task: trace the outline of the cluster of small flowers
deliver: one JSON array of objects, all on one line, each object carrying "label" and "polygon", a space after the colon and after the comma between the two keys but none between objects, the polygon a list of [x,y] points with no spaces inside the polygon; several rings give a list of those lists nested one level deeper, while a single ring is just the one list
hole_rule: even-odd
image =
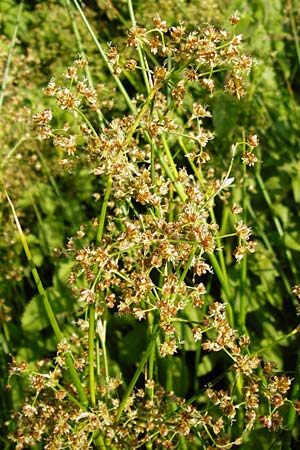
[{"label": "cluster of small flowers", "polygon": [[[169,29],[164,21],[157,17],[153,21],[155,28],[149,31],[138,26],[132,28],[128,33],[127,48],[131,54],[138,47],[149,48],[152,54],[165,58],[180,68],[181,79],[172,78],[164,63],[149,70],[150,93],[135,114],[113,119],[99,134],[87,119],[80,126],[80,134],[69,134],[70,124],[63,125],[64,134],[51,128],[52,112],[48,109],[33,117],[40,138],[52,137],[55,146],[65,150],[67,156],[60,163],[70,169],[77,156],[77,141],[85,152],[92,174],[101,178],[109,176],[111,180],[112,211],[106,226],[109,233],[104,236],[98,247],[88,245],[76,251],[69,242],[68,249],[69,256],[73,252],[76,263],[68,279],[83,308],[95,303],[98,314],[103,314],[107,308],[111,310],[116,309],[119,314],[132,314],[139,320],[145,319],[148,312],[159,313],[160,325],[167,339],[160,345],[161,356],[172,355],[177,351],[178,345],[174,323],[178,314],[190,303],[197,308],[204,303],[198,285],[187,286],[181,276],[173,274],[171,268],[187,266],[198,278],[213,272],[204,256],[216,250],[217,224],[209,221],[209,201],[226,186],[215,177],[211,168],[207,168],[207,176],[201,179],[189,174],[185,168],[166,170],[167,164],[161,153],[166,146],[166,135],[184,138],[192,149],[184,154],[204,176],[203,166],[211,159],[208,152],[203,150],[214,136],[201,125],[204,119],[212,117],[207,107],[195,102],[191,105],[191,114],[185,125],[179,125],[175,114],[170,116],[170,103],[163,89],[165,83],[175,86],[171,92],[173,101],[177,108],[184,106],[189,84],[195,83],[213,92],[214,84],[211,76],[217,67],[230,71],[232,80],[227,82],[226,90],[240,97],[243,78],[251,68],[252,60],[240,51],[241,36],[231,35],[223,30],[217,30],[211,26],[188,33],[183,24]],[[96,93],[88,87],[85,80],[81,81],[78,73],[87,63],[80,58],[63,76],[69,83],[68,87],[60,86],[52,79],[44,92],[55,99],[60,108],[85,118],[82,108],[83,101],[90,106],[95,106]],[[240,261],[246,252],[255,252],[255,241],[249,241],[251,230],[241,221],[236,224],[236,234],[239,239],[239,245],[234,252],[235,260]],[[122,63],[126,70],[136,70],[139,66],[133,63],[132,57],[124,63],[115,46],[110,45],[107,57],[116,74],[121,74]],[[77,278],[85,273],[87,287],[76,288]],[[247,143],[251,150],[259,144],[255,134],[249,137]],[[133,203],[147,207],[147,214],[136,214]],[[152,280],[158,270],[162,274],[159,288]],[[169,192],[174,189],[178,192],[170,204]],[[80,230],[77,234],[78,239],[84,238],[85,232]],[[134,220],[128,218],[130,209],[136,216]],[[207,69],[210,74],[209,80],[202,75]],[[233,25],[238,22],[238,15],[231,19]],[[120,205],[125,202],[130,205],[129,209]],[[173,220],[169,219],[172,208]]]},{"label": "cluster of small flowers", "polygon": [[[235,226],[236,234],[238,238],[238,245],[233,252],[235,259],[239,262],[242,260],[247,252],[254,253],[256,248],[257,242],[249,239],[251,235],[251,228],[246,225],[241,219],[240,221],[236,222]],[[234,215],[240,214],[244,210],[240,206],[235,203],[232,206],[231,210]]]},{"label": "cluster of small flowers", "polygon": [[[97,94],[95,90],[89,86],[87,79],[82,75],[80,79],[81,70],[87,65],[87,61],[81,59],[74,61],[74,66],[69,67],[67,71],[63,76],[68,82],[68,87],[62,86],[58,86],[54,77],[50,80],[45,90],[45,94],[56,99],[57,104],[60,109],[69,111],[70,114],[77,116],[83,107],[95,108],[97,101]],[[47,109],[39,113],[37,113],[32,117],[38,139],[43,140],[52,138],[54,146],[65,151],[68,157],[61,160],[60,164],[69,169],[74,166],[73,158],[79,158],[76,154],[77,142],[78,136],[75,134],[70,134],[70,124],[66,123],[62,126],[61,130],[54,129],[51,124],[53,114],[51,109]],[[82,128],[81,132],[90,134],[92,131],[86,124],[82,124]]]},{"label": "cluster of small flowers", "polygon": [[[202,348],[208,351],[216,351],[225,350],[226,354],[230,356],[234,362],[231,370],[235,371],[237,378],[240,373],[243,377],[242,401],[240,393],[232,391],[231,394],[223,390],[215,390],[210,387],[206,390],[207,397],[219,409],[221,414],[217,419],[207,413],[207,422],[213,426],[214,433],[218,434],[222,431],[226,433],[226,424],[231,423],[235,418],[238,410],[244,407],[245,429],[248,431],[254,427],[257,420],[270,430],[276,431],[283,426],[283,418],[279,411],[281,407],[291,401],[285,396],[290,389],[292,380],[285,375],[276,375],[276,364],[271,362],[264,362],[255,354],[251,356],[249,350],[250,338],[246,336],[237,337],[236,333],[227,322],[225,312],[225,304],[215,303],[210,305],[208,313],[202,321],[202,326],[193,330],[196,340],[202,340],[205,334],[210,334],[211,338],[203,341]],[[268,415],[259,416],[258,412],[267,400],[269,409],[272,413]],[[259,374],[263,370],[264,378]],[[235,404],[235,395],[239,402]],[[299,407],[295,403],[295,410]]]},{"label": "cluster of small flowers", "polygon": [[[25,402],[16,419],[19,428],[9,436],[16,444],[16,449],[21,450],[42,442],[45,449],[64,448],[71,448],[75,450],[92,448],[92,435],[104,439],[107,448],[123,449],[128,448],[135,449],[148,442],[151,434],[155,448],[175,448],[182,435],[192,442],[199,435],[208,448],[215,449],[222,445],[230,448],[243,442],[243,436],[237,437],[232,442],[228,436],[228,430],[236,418],[238,411],[243,411],[246,432],[252,430],[257,422],[270,430],[277,431],[283,426],[283,419],[279,409],[289,402],[286,395],[291,386],[291,379],[285,375],[279,375],[276,371],[276,365],[271,362],[264,362],[255,355],[251,356],[247,350],[251,340],[245,336],[237,337],[226,321],[225,306],[219,302],[210,305],[208,313],[197,332],[203,334],[213,333],[211,339],[203,342],[202,348],[211,351],[225,350],[235,362],[230,369],[243,375],[243,387],[241,391],[207,388],[205,392],[208,401],[204,402],[202,408],[190,404],[172,392],[167,393],[163,388],[152,380],[145,380],[145,389],[139,388],[132,392],[120,416],[118,413],[120,405],[118,389],[122,382],[119,377],[107,377],[105,381],[97,386],[98,400],[96,405],[88,410],[83,410],[70,400],[75,393],[73,385],[63,388],[62,372],[59,361],[55,369],[45,374],[30,375],[30,384],[33,391],[34,403]],[[80,360],[76,352],[82,352],[82,347],[86,347],[84,334],[81,340],[77,334],[71,337],[71,344],[74,349],[73,356]],[[27,364],[23,362],[19,363],[14,359],[11,366],[11,374],[27,373]],[[68,352],[71,346],[63,339],[58,346],[58,355]],[[259,415],[259,411],[266,411],[266,400],[272,413],[268,415]],[[79,327],[87,332],[88,328],[81,320]],[[42,361],[40,367],[48,365]],[[215,405],[213,410],[209,404]]]},{"label": "cluster of small flowers", "polygon": [[[192,405],[187,404],[185,400],[178,397],[172,392],[166,393],[162,387],[155,384],[153,380],[146,380],[145,385],[146,390],[138,389],[129,397],[121,417],[117,418],[118,409],[120,404],[117,394],[117,389],[120,384],[120,380],[116,378],[109,379],[105,385],[99,386],[98,392],[102,398],[92,410],[84,411],[70,401],[67,390],[51,390],[37,382],[36,378],[31,382],[36,394],[34,406],[25,402],[17,418],[18,430],[10,435],[11,440],[16,443],[16,449],[21,450],[41,443],[46,450],[52,450],[59,448],[70,448],[74,450],[86,450],[94,448],[90,440],[93,435],[96,442],[102,438],[107,448],[112,448],[121,450],[125,448],[136,449],[149,442],[149,436],[152,436],[152,442],[155,448],[163,448],[176,449],[181,435],[193,441],[193,430],[197,430],[205,436],[209,427],[217,434],[217,427],[222,428],[221,421],[209,420],[207,414],[203,414]],[[151,389],[151,399],[147,394],[147,389]]]},{"label": "cluster of small flowers", "polygon": [[[51,126],[52,111],[47,109],[33,117],[39,139],[52,138],[54,146],[65,151],[65,156],[59,164],[71,169],[80,157],[79,149],[83,152],[92,174],[111,185],[106,218],[106,231],[96,243],[90,243],[86,225],[82,225],[75,236],[67,243],[66,254],[75,261],[68,280],[84,314],[93,306],[100,339],[103,332],[102,319],[112,313],[133,315],[138,321],[153,317],[160,327],[160,357],[173,355],[179,350],[180,340],[177,334],[176,323],[187,306],[192,306],[199,317],[204,317],[193,330],[194,341],[201,341],[203,350],[219,352],[224,349],[233,359],[232,369],[248,379],[244,393],[252,407],[249,411],[249,429],[255,407],[254,374],[262,361],[242,350],[250,343],[246,337],[238,338],[226,319],[225,305],[217,302],[210,304],[207,315],[202,309],[206,292],[204,278],[214,272],[206,257],[217,250],[218,224],[212,220],[211,211],[214,197],[228,188],[233,179],[218,180],[212,167],[207,168],[210,156],[206,148],[214,137],[212,132],[204,128],[203,122],[212,118],[207,106],[189,99],[190,86],[213,93],[215,89],[214,72],[224,70],[228,74],[224,89],[239,98],[244,94],[243,83],[252,65],[252,59],[240,51],[241,38],[210,26],[188,33],[183,24],[169,29],[164,21],[156,16],[153,31],[135,25],[128,33],[127,42],[128,59],[119,54],[116,47],[110,45],[107,57],[115,75],[120,76],[124,70],[139,70],[138,62],[132,56],[140,46],[163,62],[147,69],[150,92],[146,98],[138,92],[130,114],[114,118],[99,130],[90,121],[84,108],[96,109],[96,93],[79,74],[86,62],[80,59],[63,74],[68,86],[59,86],[53,78],[44,92],[54,98],[58,107],[71,115],[72,119],[58,131]],[[117,392],[119,381],[97,385],[98,403],[89,411],[71,408],[65,399],[74,389],[60,390],[52,383],[51,387],[55,393],[55,402],[44,398],[44,378],[35,378],[32,387],[40,394],[40,402],[36,402],[34,411],[28,404],[22,411],[19,428],[23,430],[16,439],[20,449],[46,438],[48,450],[61,445],[70,448],[89,448],[90,435],[101,432],[114,448],[135,448],[148,440],[151,433],[157,448],[174,448],[179,435],[189,436],[193,427],[204,428],[203,439],[211,445],[210,430],[216,435],[216,445],[230,447],[231,443],[226,437],[224,420],[203,413],[157,386],[150,400],[146,392],[136,391],[128,400],[120,421],[116,420],[119,403]],[[77,322],[82,337],[74,335],[69,342],[61,340],[55,361],[58,374],[65,365],[66,354],[74,347],[74,365],[82,374],[88,370],[88,321],[81,318]],[[239,245],[233,254],[238,262],[247,251],[254,252],[255,242],[249,240],[251,229],[240,220],[234,226]],[[238,407],[225,391],[207,390],[207,396],[232,421]],[[243,161],[250,166],[256,162],[252,151],[258,144],[257,136],[248,136],[247,145],[251,149],[243,154]],[[194,169],[194,175],[176,161],[177,147],[184,149],[185,156]],[[168,401],[178,408],[175,415],[169,414]],[[75,119],[80,123],[75,132],[70,132]],[[92,219],[94,235],[100,219]],[[235,204],[232,213],[237,214],[242,210]],[[230,18],[233,25],[239,20],[237,15]]]},{"label": "cluster of small flowers", "polygon": [[[232,35],[225,30],[218,30],[211,26],[189,32],[183,24],[169,28],[164,20],[158,16],[153,19],[154,28],[150,31],[139,26],[132,27],[128,33],[127,44],[128,48],[136,48],[140,46],[148,49],[154,55],[171,58],[178,64],[184,64],[187,68],[183,79],[178,82],[172,93],[178,106],[183,105],[183,99],[186,92],[185,86],[186,80],[197,82],[212,94],[215,88],[215,83],[211,76],[217,66],[231,66],[231,73],[225,84],[225,89],[232,94],[240,98],[244,95],[243,85],[245,76],[251,69],[253,62],[250,56],[243,54],[239,49],[242,39],[241,35]],[[113,65],[119,64],[120,58],[116,56],[117,51],[115,47],[113,53],[108,55]],[[131,64],[124,64],[125,68],[134,67],[138,64],[133,64],[134,59],[130,58]],[[231,18],[231,24],[235,25],[240,21],[237,14],[233,22]],[[170,76],[166,70],[164,76]]]},{"label": "cluster of small flowers", "polygon": [[258,162],[258,158],[257,157],[253,152],[254,148],[255,148],[259,145],[259,141],[257,135],[249,135],[246,143],[248,148],[244,152],[242,159],[243,163],[249,166],[253,166]]}]

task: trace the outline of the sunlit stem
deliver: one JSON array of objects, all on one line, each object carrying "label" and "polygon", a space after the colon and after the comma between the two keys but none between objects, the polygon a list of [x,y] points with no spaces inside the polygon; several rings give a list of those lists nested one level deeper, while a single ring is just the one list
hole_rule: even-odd
[{"label": "sunlit stem", "polygon": [[[33,261],[32,255],[28,245],[26,239],[19,221],[14,207],[6,190],[5,193],[12,211],[21,241],[24,250],[37,288],[38,291],[41,296],[46,313],[51,326],[54,332],[57,342],[59,342],[63,339],[63,335],[61,331],[51,306],[47,293],[44,288],[43,285]],[[79,377],[76,371],[71,354],[68,351],[65,355],[66,360],[66,364],[68,368],[72,381],[77,391],[83,409],[86,409],[88,402],[86,395],[84,391]]]},{"label": "sunlit stem", "polygon": [[2,84],[0,90],[0,112],[1,114],[4,99],[4,95],[6,87],[6,85],[9,79],[9,74],[10,68],[13,52],[14,47],[17,41],[17,37],[21,16],[24,2],[25,1],[21,0],[19,4],[16,21],[10,46],[9,50],[8,55],[4,69],[2,80]]},{"label": "sunlit stem", "polygon": [[126,392],[121,402],[117,413],[115,422],[118,423],[121,417],[121,415],[134,388],[140,376],[149,357],[152,351],[152,349],[155,344],[156,339],[158,332],[158,325],[156,324],[153,328],[153,332],[149,343],[147,348],[144,353],[134,374],[129,384]]},{"label": "sunlit stem", "polygon": [[[150,85],[148,77],[149,69],[147,62],[147,61],[144,57],[143,50],[140,44],[138,44],[137,48],[139,57],[140,65],[142,69],[142,73],[147,92],[149,95],[150,91]],[[132,1],[128,0],[128,7],[132,25],[134,28],[136,25],[136,21],[133,8]]]},{"label": "sunlit stem", "polygon": [[77,0],[73,0],[74,4],[82,18],[82,19],[92,38],[95,44],[109,71],[111,75],[115,81],[127,104],[130,110],[134,113],[137,111],[131,100],[127,92],[120,79],[114,73],[114,71],[101,44],[97,38],[86,17],[84,13]]}]

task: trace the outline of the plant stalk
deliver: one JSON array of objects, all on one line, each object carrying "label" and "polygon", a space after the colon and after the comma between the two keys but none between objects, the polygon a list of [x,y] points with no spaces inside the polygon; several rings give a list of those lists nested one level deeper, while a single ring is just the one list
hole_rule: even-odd
[{"label": "plant stalk", "polygon": [[[38,291],[42,298],[43,304],[45,308],[50,324],[54,332],[57,342],[59,342],[63,339],[63,335],[61,331],[51,306],[47,293],[44,288],[43,285],[33,261],[31,253],[24,234],[19,221],[13,204],[7,192],[5,191],[6,196],[12,211],[14,218],[20,237],[35,283]],[[71,354],[68,351],[65,356],[66,358],[66,363],[72,380],[79,396],[82,408],[85,409],[87,408],[88,402],[86,395],[84,391],[79,377],[75,368]]]}]

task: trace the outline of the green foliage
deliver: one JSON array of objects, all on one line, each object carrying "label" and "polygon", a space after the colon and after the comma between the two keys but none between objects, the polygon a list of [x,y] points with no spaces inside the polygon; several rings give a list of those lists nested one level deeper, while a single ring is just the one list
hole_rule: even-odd
[{"label": "green foliage", "polygon": [[[20,2],[2,0],[0,7],[0,69],[3,74],[0,113],[1,164],[0,251],[0,448],[147,449],[178,448],[184,450],[225,448],[289,450],[299,445],[299,310],[300,96],[298,85],[300,66],[299,34],[300,14],[298,0],[254,1],[136,1],[88,2],[82,10],[78,1]],[[213,51],[198,54],[202,40],[189,53],[186,43],[190,36],[202,36],[209,23],[228,30],[228,38],[216,36],[216,64],[209,64]],[[243,52],[255,59],[251,73],[238,72],[244,80],[242,99],[228,82],[234,77]],[[65,87],[82,103],[75,107],[62,106]],[[242,33],[244,51],[234,44],[234,58],[228,57],[229,40]],[[5,193],[9,194],[24,234],[22,244]],[[183,38],[172,41],[170,29],[181,24],[187,28]],[[53,95],[43,95],[52,76],[57,84]],[[241,21],[232,27],[227,18],[238,10]],[[196,102],[209,111],[206,118],[194,112]],[[61,76],[70,66],[77,68],[78,76]],[[41,113],[51,109],[52,120],[42,122]],[[90,62],[87,67],[73,66],[74,59]],[[257,246],[254,253],[248,236],[253,233]],[[250,143],[256,134],[261,140],[258,148]],[[24,238],[32,257],[23,255]],[[75,151],[65,141],[75,136]],[[138,35],[134,28],[135,22],[143,28]],[[235,203],[244,209],[234,214]],[[209,80],[214,79],[214,89],[209,90]],[[226,305],[226,313],[221,309],[221,299]],[[248,374],[249,360],[255,364]],[[215,37],[206,37],[212,46]],[[255,156],[254,168],[248,159]],[[196,70],[197,81],[190,79]],[[201,133],[208,141],[199,141]],[[81,79],[82,91],[76,86]]]}]

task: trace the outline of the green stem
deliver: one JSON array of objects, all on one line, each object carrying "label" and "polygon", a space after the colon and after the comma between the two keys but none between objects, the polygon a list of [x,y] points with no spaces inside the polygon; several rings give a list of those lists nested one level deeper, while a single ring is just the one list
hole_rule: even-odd
[{"label": "green stem", "polygon": [[4,68],[3,77],[2,83],[0,91],[0,112],[1,114],[4,98],[4,94],[9,77],[9,73],[12,57],[14,47],[16,43],[18,30],[20,22],[21,15],[23,7],[23,0],[21,0],[19,4],[16,21],[10,46],[6,63]]},{"label": "green stem", "polygon": [[298,326],[289,333],[286,335],[284,335],[277,339],[273,341],[269,344],[261,348],[253,353],[251,353],[251,356],[260,354],[265,352],[271,348],[275,346],[281,342],[286,340],[293,336],[294,335],[299,333],[300,331],[300,326]]},{"label": "green stem", "polygon": [[108,202],[110,196],[112,185],[112,180],[111,176],[109,176],[107,182],[106,190],[105,192],[101,210],[98,228],[97,235],[97,242],[101,242],[103,234],[107,208]]},{"label": "green stem", "polygon": [[245,255],[240,264],[240,282],[239,287],[240,293],[239,291],[240,297],[240,301],[239,322],[240,332],[247,332],[246,327],[246,316],[247,312],[246,305],[246,294],[245,296],[246,291],[247,269],[247,255]]},{"label": "green stem", "polygon": [[[270,242],[266,233],[265,233],[263,228],[261,224],[261,220],[258,218],[251,205],[249,201],[246,208],[249,212],[256,225],[257,230],[258,230],[261,237],[265,246],[275,260],[276,255],[274,250]],[[280,278],[282,279],[288,295],[292,298],[294,297],[291,294],[291,287],[290,282],[287,277],[285,273],[282,269],[281,264],[275,263],[276,268],[280,274]]]},{"label": "green stem", "polygon": [[176,181],[176,178],[172,170],[168,165],[164,159],[163,156],[158,148],[156,146],[156,154],[158,158],[159,162],[166,173],[170,181],[174,183],[174,186],[177,193],[182,202],[185,203],[187,198],[187,197],[184,191],[184,188],[181,182]]},{"label": "green stem", "polygon": [[[284,236],[284,231],[279,220],[275,215],[273,211],[272,202],[266,187],[264,183],[263,179],[258,171],[256,173],[256,178],[257,180],[265,200],[272,214],[272,217],[276,228],[279,235],[282,240]],[[294,276],[297,278],[298,272],[296,267],[295,266],[292,255],[291,251],[285,246],[284,246],[287,259],[288,260]]]},{"label": "green stem", "polygon": [[179,284],[180,284],[184,281],[187,274],[190,268],[191,264],[196,252],[197,248],[198,247],[194,247],[191,252],[187,261],[185,265],[185,267],[179,279]]},{"label": "green stem", "polygon": [[158,332],[158,325],[156,324],[153,328],[153,332],[148,346],[142,357],[138,366],[129,384],[126,392],[119,406],[115,421],[117,423],[119,422],[121,415],[124,409],[131,394],[131,393],[135,386],[151,353],[152,349],[155,344],[156,339]]},{"label": "green stem", "polygon": [[88,21],[79,4],[77,0],[73,0],[74,3],[78,11],[81,16],[83,21],[91,36],[97,48],[107,67],[111,75],[115,81],[127,104],[130,110],[134,113],[136,112],[136,109],[127,93],[125,88],[120,80],[114,73],[113,67],[111,65],[102,46],[96,36]]},{"label": "green stem", "polygon": [[218,261],[215,255],[213,253],[208,255],[213,268],[217,276],[224,291],[225,296],[227,303],[227,309],[228,319],[231,326],[232,327],[234,327],[234,318],[233,309],[231,303],[232,299],[232,295],[231,288],[228,281],[227,276],[223,273]]},{"label": "green stem", "polygon": [[286,423],[287,430],[284,434],[284,437],[282,445],[281,450],[290,450],[291,446],[292,432],[293,432],[296,418],[296,411],[294,406],[294,402],[299,401],[300,397],[300,343],[298,338],[298,351],[295,374],[293,378],[293,384],[291,394],[291,399],[293,403],[289,407],[287,419],[287,425]]},{"label": "green stem", "polygon": [[[240,267],[240,272],[239,295],[240,306],[239,317],[239,324],[241,332],[246,332],[246,312],[247,314],[246,307],[246,294],[245,296],[246,291],[247,269],[247,255],[245,255],[241,262]],[[246,172],[247,168],[246,164],[243,164],[243,175],[242,196],[243,218],[243,222],[246,223],[247,219],[247,208],[246,210],[247,202],[247,195],[246,184],[247,174]]]},{"label": "green stem", "polygon": [[103,234],[106,215],[108,203],[111,192],[112,185],[113,181],[111,176],[109,176],[108,179],[105,193],[104,198],[102,205],[99,222],[97,234],[97,242],[100,243],[102,239]]},{"label": "green stem", "polygon": [[[103,319],[99,319],[98,324],[98,334],[100,339],[102,351],[102,357],[104,362],[104,366],[105,380],[107,380],[109,376],[108,361],[108,359],[106,347],[106,331],[107,319],[105,318]],[[106,310],[105,314],[106,316],[107,312]]]},{"label": "green stem", "polygon": [[[95,304],[91,304],[89,307],[89,331],[88,340],[89,376],[89,380],[90,394],[92,406],[96,404],[95,371],[95,328]],[[106,215],[108,203],[111,191],[112,185],[112,180],[111,176],[109,176],[102,206],[100,216],[96,239],[99,244],[102,240]],[[105,355],[105,365],[106,377],[108,377],[107,357],[106,353],[105,342],[105,336],[106,328],[103,327],[100,334],[100,339],[103,352],[103,355]],[[96,284],[98,278],[96,277],[94,284]]]},{"label": "green stem", "polygon": [[[155,353],[156,349],[154,344],[151,349],[151,351],[149,355],[148,366],[148,370],[147,375],[149,380],[153,380],[154,378],[154,369],[155,357]],[[150,311],[148,314],[148,333],[150,337],[150,340],[153,334],[153,330],[154,324],[153,315]],[[154,393],[154,389],[155,388],[151,387],[147,390],[147,393],[150,399],[153,400]]]},{"label": "green stem", "polygon": [[[227,269],[224,257],[224,253],[223,250],[221,250],[216,253],[218,256],[220,267],[225,277],[227,278]],[[215,240],[217,248],[222,248],[222,243],[221,245],[220,237],[217,235],[215,238]],[[217,223],[216,220],[215,214],[213,209],[210,210],[210,215],[213,222],[213,223]],[[228,211],[228,207],[227,209],[225,205],[224,208],[227,212]],[[222,226],[223,224],[223,219],[222,221]],[[224,215],[225,215],[224,213],[223,217],[224,219]]]},{"label": "green stem", "polygon": [[290,17],[290,21],[294,39],[296,50],[298,62],[298,67],[300,71],[300,51],[299,38],[297,30],[297,26],[293,13],[293,5],[292,0],[287,0],[289,13]]},{"label": "green stem", "polygon": [[[150,85],[148,77],[149,69],[147,62],[144,57],[142,48],[139,43],[137,48],[139,57],[140,65],[142,69],[142,73],[147,92],[149,95],[150,91]],[[132,1],[128,0],[128,7],[132,25],[134,28],[136,25],[136,21],[133,8]]]},{"label": "green stem", "polygon": [[94,361],[95,357],[94,352],[95,328],[95,305],[91,304],[89,308],[89,323],[88,344],[88,348],[89,370],[89,379],[90,397],[92,406],[95,406],[96,402],[95,385],[95,374]]},{"label": "green stem", "polygon": [[[202,177],[201,167],[199,168],[197,167],[191,158],[187,158],[188,161],[190,165],[193,170],[194,174],[199,182],[202,188],[203,189],[204,189],[203,176]],[[184,144],[182,135],[178,135],[178,142],[183,151],[185,155],[188,155],[188,150]]]},{"label": "green stem", "polygon": [[[266,188],[263,180],[259,172],[256,173],[256,178],[257,180],[265,200],[267,204],[271,211],[272,213],[272,201]],[[283,237],[284,233],[279,220],[278,217],[274,216],[274,214],[272,214],[273,220],[276,227],[278,233],[281,238]]]},{"label": "green stem", "polygon": [[149,94],[145,102],[139,112],[136,118],[134,123],[131,128],[128,134],[126,141],[126,147],[128,146],[131,140],[133,135],[140,124],[142,118],[146,112],[148,108],[148,107],[154,98],[156,94],[159,89],[160,85],[156,84],[152,89]]},{"label": "green stem", "polygon": [[[171,392],[173,389],[173,361],[172,356],[167,356],[166,359],[166,390],[167,392]],[[174,404],[170,403],[169,404],[169,412],[174,412]]]},{"label": "green stem", "polygon": [[[105,449],[107,448],[103,437],[100,433],[98,436],[94,438],[95,444],[97,449],[103,450],[107,450]],[[114,447],[110,449],[110,450],[114,450]]]},{"label": "green stem", "polygon": [[4,158],[3,156],[1,163],[0,162],[0,167],[4,167],[7,161],[9,161],[10,158],[13,154],[18,148],[26,139],[26,136],[22,136],[14,146]]},{"label": "green stem", "polygon": [[[71,7],[70,0],[65,0],[66,8],[67,8],[76,41],[79,52],[83,59],[87,59],[85,55],[85,53],[81,38],[76,22],[73,12]],[[94,86],[91,74],[89,69],[89,65],[85,66],[85,73],[89,84],[92,89],[94,89]],[[102,128],[104,125],[104,116],[102,112],[98,106],[96,112],[97,114],[99,123]]]},{"label": "green stem", "polygon": [[[33,261],[31,253],[24,234],[18,219],[14,206],[9,197],[7,192],[5,190],[5,193],[12,211],[14,218],[20,237],[34,280],[38,291],[42,298],[43,303],[48,319],[56,337],[57,342],[59,342],[63,339],[63,335],[60,329],[57,321],[51,306],[47,293],[44,288],[43,285]],[[66,363],[69,370],[70,375],[78,394],[83,408],[86,409],[88,402],[86,395],[84,391],[79,377],[77,373],[70,353],[66,353]]]},{"label": "green stem", "polygon": [[174,162],[173,157],[171,153],[170,149],[165,136],[166,135],[162,134],[162,140],[165,152],[174,177],[176,180],[178,177],[178,173],[176,165]]}]

